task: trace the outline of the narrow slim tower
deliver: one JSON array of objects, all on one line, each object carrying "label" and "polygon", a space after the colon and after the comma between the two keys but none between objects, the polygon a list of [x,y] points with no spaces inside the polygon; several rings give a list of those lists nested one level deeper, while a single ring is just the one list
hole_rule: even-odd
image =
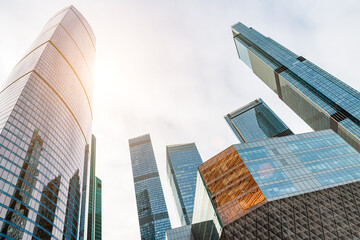
[{"label": "narrow slim tower", "polygon": [[62,10],[49,20],[40,34],[6,80],[0,90],[0,238],[21,239],[78,239],[79,235],[80,212],[83,195],[83,182],[86,175],[84,165],[88,160],[87,148],[91,140],[92,110],[91,104],[93,83],[92,72],[95,50],[95,39],[93,31],[86,20],[74,7],[70,6]]},{"label": "narrow slim tower", "polygon": [[101,240],[102,238],[102,181],[97,176],[96,178],[96,195],[95,214],[95,240]]},{"label": "narrow slim tower", "polygon": [[87,240],[94,240],[95,238],[95,219],[96,197],[96,178],[95,174],[96,164],[96,137],[92,134],[91,145],[90,167],[89,178],[89,196],[88,205],[87,226]]},{"label": "narrow slim tower", "polygon": [[171,145],[166,147],[167,157],[167,173],[170,183],[181,223],[183,226],[192,224],[192,218],[196,184],[197,170],[198,166],[203,163],[195,143],[190,143],[188,144]]},{"label": "narrow slim tower", "polygon": [[241,23],[237,23],[232,28],[235,43],[240,59],[244,61],[263,82],[267,85],[295,112],[311,127],[315,130],[331,129],[337,133],[345,140],[356,149],[360,152],[360,93],[317,66],[305,58],[292,52],[270,38],[263,35],[252,28],[247,27]]},{"label": "narrow slim tower", "polygon": [[141,236],[142,239],[165,239],[165,231],[171,228],[170,222],[167,209],[161,184],[156,162],[151,142],[150,135],[148,134],[132,139],[129,139],[129,143],[135,190],[138,214]]}]

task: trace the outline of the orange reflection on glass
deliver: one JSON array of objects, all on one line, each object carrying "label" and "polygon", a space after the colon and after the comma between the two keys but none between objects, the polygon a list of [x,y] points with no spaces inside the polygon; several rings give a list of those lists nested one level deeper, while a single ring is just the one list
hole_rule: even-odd
[{"label": "orange reflection on glass", "polygon": [[265,197],[244,163],[234,147],[232,146],[225,150],[199,166],[199,171],[211,196],[213,203],[216,207],[219,216],[223,226],[224,226],[236,220],[248,212],[258,207],[267,202]]}]

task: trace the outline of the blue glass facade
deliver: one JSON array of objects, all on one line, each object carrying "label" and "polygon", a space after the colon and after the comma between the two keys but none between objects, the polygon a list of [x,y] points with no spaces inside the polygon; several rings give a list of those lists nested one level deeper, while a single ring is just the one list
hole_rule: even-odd
[{"label": "blue glass facade", "polygon": [[310,126],[315,130],[332,129],[337,133],[356,149],[360,151],[360,93],[301,56],[297,55],[279,44],[270,38],[261,34],[252,28],[247,27],[241,23],[237,23],[232,27],[235,43],[239,56],[253,71],[262,81],[266,84],[292,109]]},{"label": "blue glass facade", "polygon": [[129,143],[135,190],[138,214],[141,236],[142,239],[165,239],[165,231],[171,228],[170,222],[160,179],[154,154],[149,134],[130,139],[129,138]]},{"label": "blue glass facade", "polygon": [[277,137],[290,135],[294,134],[292,132],[278,116],[267,106],[263,100],[260,98],[228,114],[224,117],[227,122],[241,143],[274,137]]},{"label": "blue glass facade", "polygon": [[95,240],[101,240],[102,238],[102,181],[97,176],[96,178],[96,195],[95,214]]},{"label": "blue glass facade", "polygon": [[176,204],[178,212],[182,225],[188,225],[192,223],[192,217],[196,184],[197,168],[203,162],[194,142],[189,144],[184,144],[167,146],[166,150],[167,152],[167,172],[170,183]]},{"label": "blue glass facade", "polygon": [[190,225],[186,225],[181,227],[172,229],[166,231],[166,240],[194,240],[194,238],[191,229],[192,226]]},{"label": "blue glass facade", "polygon": [[268,201],[332,187],[354,182],[360,180],[360,154],[340,137],[331,130],[324,130],[315,132],[262,140],[235,145],[235,148],[248,169]]},{"label": "blue glass facade", "polygon": [[[307,238],[312,230],[311,226],[305,228],[314,216],[312,210],[307,211],[310,204],[316,211],[317,226],[316,234],[324,234],[323,228],[332,231],[334,225],[320,218],[337,219],[340,235],[351,234],[346,217],[335,216],[332,211],[327,210],[332,206],[343,209],[343,201],[337,196],[344,195],[341,191],[348,192],[352,185],[358,184],[360,179],[360,154],[343,139],[330,129],[309,133],[286,136],[279,138],[271,138],[233,145],[208,160],[198,167],[198,175],[195,198],[194,215],[193,223],[205,221],[213,221],[213,227],[224,240],[230,234],[242,238],[266,238],[269,226],[276,232],[280,232],[292,235],[292,239],[298,237],[302,239]],[[347,194],[347,200],[353,204],[360,196],[357,189],[355,194]],[[233,223],[247,221],[245,229]],[[278,211],[283,211],[283,220],[280,213],[271,215],[271,210]],[[253,214],[258,209],[267,213]],[[312,199],[303,196],[311,192]],[[339,210],[339,213],[345,214],[345,210]],[[245,232],[253,232],[247,236]],[[282,205],[277,203],[281,199]],[[321,211],[322,217],[318,216]]]},{"label": "blue glass facade", "polygon": [[89,158],[88,149],[91,139],[92,113],[92,89],[93,85],[92,72],[95,50],[95,37],[86,19],[71,5],[57,13],[45,26],[26,54],[15,67],[0,89],[0,239],[78,239],[84,228],[80,226],[84,222],[82,217],[86,215],[86,193],[87,165]]}]

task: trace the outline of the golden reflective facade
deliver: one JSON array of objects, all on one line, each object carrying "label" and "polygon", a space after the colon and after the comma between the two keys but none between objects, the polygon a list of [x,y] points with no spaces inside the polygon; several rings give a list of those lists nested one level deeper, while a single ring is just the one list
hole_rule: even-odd
[{"label": "golden reflective facade", "polygon": [[88,160],[87,150],[91,140],[92,114],[92,95],[93,87],[92,70],[95,53],[95,38],[90,26],[76,8],[70,6],[60,11],[52,18],[47,23],[40,34],[0,88],[0,239],[68,239],[74,240],[81,236],[80,214],[86,193],[86,178],[87,172],[84,165]]},{"label": "golden reflective facade", "polygon": [[265,197],[256,183],[245,164],[239,155],[234,146],[228,148],[199,166],[199,171],[209,193],[220,220],[223,227],[238,219],[240,217],[262,205],[267,202]]}]

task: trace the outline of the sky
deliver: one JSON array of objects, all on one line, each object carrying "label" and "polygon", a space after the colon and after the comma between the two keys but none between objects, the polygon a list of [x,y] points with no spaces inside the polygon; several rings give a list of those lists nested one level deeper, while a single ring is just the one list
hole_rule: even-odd
[{"label": "sky", "polygon": [[238,141],[223,118],[226,114],[260,97],[296,133],[310,132],[310,128],[290,109],[238,59],[231,33],[231,26],[240,21],[277,41],[297,54],[303,56],[356,89],[360,91],[360,74],[358,70],[360,51],[360,2],[355,0],[336,1],[310,0],[295,1],[283,0],[244,1],[220,0],[145,1],[141,0],[53,0],[0,0],[0,83],[5,80],[15,65],[22,57],[49,18],[59,10],[72,4],[82,13],[94,30],[96,37],[96,58],[94,80],[93,132],[97,139],[97,175],[103,180],[103,239],[140,239],[135,196],[128,143],[127,139],[150,133],[172,225],[176,228],[180,223],[175,213],[175,208],[165,171],[166,145],[195,142],[202,158],[205,161]]}]

